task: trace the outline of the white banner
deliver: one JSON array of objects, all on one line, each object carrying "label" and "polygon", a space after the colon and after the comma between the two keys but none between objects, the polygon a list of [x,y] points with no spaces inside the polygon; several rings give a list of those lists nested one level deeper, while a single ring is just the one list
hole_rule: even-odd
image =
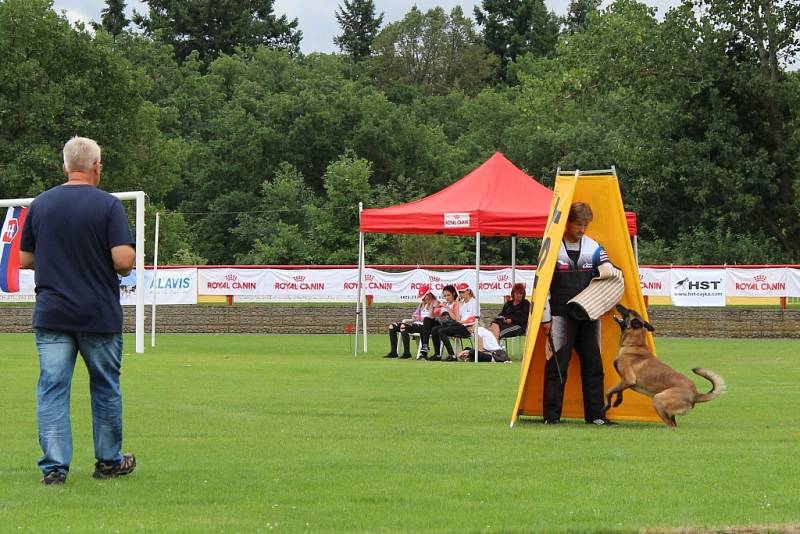
[{"label": "white banner", "polygon": [[641,268],[639,270],[640,283],[643,295],[650,296],[670,296],[671,276],[669,268],[663,269]]},{"label": "white banner", "polygon": [[800,269],[796,269],[790,268],[787,273],[788,283],[787,292],[786,296],[795,297],[800,297]]},{"label": "white banner", "polygon": [[[158,269],[158,284],[156,288],[156,299],[157,305],[182,304],[197,304],[197,268],[182,268],[180,269]],[[136,273],[135,269],[127,276],[120,279],[120,300],[122,305],[135,305],[138,288],[136,286]],[[145,304],[152,304],[153,285],[154,281],[153,270],[147,269],[145,273],[145,290],[144,298]]]},{"label": "white banner", "polygon": [[[358,269],[312,269],[298,270],[213,268],[209,269],[184,268],[180,269],[159,269],[159,283],[157,300],[159,304],[195,304],[199,295],[233,295],[236,302],[274,302],[303,301],[354,302],[358,292]],[[671,296],[675,306],[724,306],[726,295],[749,297],[800,297],[800,268],[764,268],[754,269],[730,267],[726,269],[698,269],[640,268],[640,283],[645,296]],[[437,271],[417,269],[401,272],[387,272],[374,269],[364,269],[365,295],[375,302],[390,303],[415,302],[420,285],[429,285],[440,298],[443,286],[465,282],[475,291],[475,270]],[[510,269],[481,271],[480,299],[482,303],[502,304],[512,285]],[[34,271],[20,269],[20,290],[16,293],[0,293],[0,302],[33,302],[35,298]],[[135,304],[135,272],[121,281],[121,302],[126,305]],[[517,269],[515,275],[516,281],[526,284],[526,294],[531,292],[535,271]],[[146,285],[145,302],[151,303],[152,269],[145,272]]]},{"label": "white banner", "polygon": [[781,268],[743,269],[739,268],[726,268],[726,293],[730,296],[753,297],[779,297],[787,295],[789,284],[789,269]]},{"label": "white banner", "polygon": [[[357,298],[358,280],[358,269],[294,270],[273,270],[269,269],[262,292],[247,294],[234,294],[234,302],[301,301],[353,302]],[[367,267],[364,271],[364,294],[369,302],[392,303],[416,301],[419,289],[422,285],[430,285],[435,294],[440,297],[444,286],[465,282],[475,291],[475,269],[451,271],[432,271],[421,269],[399,272],[387,272]],[[491,303],[503,303],[505,295],[510,295],[512,285],[510,269],[481,271],[480,302]],[[516,281],[524,283],[528,289],[532,288],[534,270],[516,270]],[[223,292],[213,293],[202,290],[202,269],[201,276],[201,294],[232,294]]]},{"label": "white banner", "polygon": [[7,293],[0,291],[0,302],[35,302],[35,290],[34,271],[26,269],[19,269],[19,292]]},{"label": "white banner", "polygon": [[725,269],[671,269],[671,296],[673,305],[678,306],[725,306],[725,287],[724,283]]},{"label": "white banner", "polygon": [[269,288],[268,269],[210,268],[212,269],[198,269],[198,294],[205,295],[261,295],[268,294]]},{"label": "white banner", "polygon": [[258,281],[258,291],[233,293],[234,302],[281,302],[300,301],[355,302],[357,297],[358,281],[358,269],[320,269],[288,270],[266,269],[259,271],[264,273],[264,279]]}]

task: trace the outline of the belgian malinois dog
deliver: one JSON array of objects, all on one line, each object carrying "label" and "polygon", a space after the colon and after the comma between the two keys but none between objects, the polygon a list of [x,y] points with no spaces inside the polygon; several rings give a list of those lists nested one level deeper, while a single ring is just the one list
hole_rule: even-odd
[{"label": "belgian malinois dog", "polygon": [[646,331],[654,332],[654,327],[643,319],[639,313],[618,304],[616,308],[622,317],[614,315],[614,320],[620,325],[622,332],[620,350],[613,364],[622,380],[606,392],[606,410],[610,409],[612,396],[616,394],[615,407],[622,403],[624,390],[629,388],[652,398],[653,407],[667,426],[674,429],[676,425],[675,415],[686,415],[698,402],[705,402],[713,400],[725,391],[726,385],[722,377],[710,370],[695,367],[692,372],[712,382],[712,389],[707,393],[701,394],[689,378],[669,367],[650,352],[646,342]]}]

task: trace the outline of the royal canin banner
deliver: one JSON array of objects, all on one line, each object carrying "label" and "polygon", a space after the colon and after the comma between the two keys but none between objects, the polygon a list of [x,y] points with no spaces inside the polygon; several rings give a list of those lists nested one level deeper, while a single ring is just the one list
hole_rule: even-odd
[{"label": "royal canin banner", "polygon": [[[197,304],[197,268],[181,268],[179,269],[159,269],[157,273],[158,284],[154,288],[154,270],[146,270],[144,278],[145,283],[144,304],[152,304],[154,289],[156,294],[156,305],[183,304]],[[120,279],[120,300],[122,305],[135,305],[137,300],[136,273],[135,268],[129,275]]]},{"label": "royal canin banner", "polygon": [[639,273],[640,283],[643,295],[650,296],[671,296],[670,286],[671,280],[671,269],[640,268]]},{"label": "royal canin banner", "polygon": [[[312,301],[351,302],[357,298],[358,284],[358,269],[303,270],[281,270],[265,269],[265,280],[259,280],[255,287],[249,287],[247,293],[240,288],[238,293],[233,293],[235,302],[296,301]],[[475,271],[470,269],[453,271],[434,271],[419,269],[401,272],[388,272],[367,268],[363,272],[364,294],[374,302],[394,303],[416,301],[419,288],[424,285],[429,285],[437,296],[441,296],[443,286],[465,282],[475,291]],[[511,269],[481,271],[480,298],[483,303],[503,303],[505,296],[510,294],[512,285]],[[528,289],[532,287],[534,270],[516,270],[516,281],[524,283]],[[204,294],[232,294],[205,292],[203,278],[204,270],[200,269],[199,293]],[[231,274],[238,275],[238,270]]]},{"label": "royal canin banner", "polygon": [[787,296],[790,284],[790,269],[786,268],[740,269],[729,267],[726,271],[726,292],[728,296],[749,297],[776,297]]},{"label": "royal canin banner", "polygon": [[671,295],[673,306],[725,306],[726,302],[725,285],[725,269],[671,269]]},{"label": "royal canin banner", "polygon": [[18,291],[12,293],[0,291],[0,302],[35,302],[35,278],[33,270],[21,269],[18,275]]},{"label": "royal canin banner", "polygon": [[269,293],[267,269],[211,268],[213,269],[198,269],[198,294],[205,295],[264,295]]}]

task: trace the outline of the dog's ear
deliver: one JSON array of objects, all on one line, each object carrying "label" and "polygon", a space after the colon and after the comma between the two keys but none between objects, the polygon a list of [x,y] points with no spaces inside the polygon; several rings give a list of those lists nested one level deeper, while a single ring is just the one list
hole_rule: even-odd
[{"label": "dog's ear", "polygon": [[620,304],[617,304],[616,306],[616,310],[620,313],[624,315],[628,313],[629,310],[625,307]]},{"label": "dog's ear", "polygon": [[650,323],[645,321],[644,323],[644,327],[649,331],[654,333],[655,329]]}]

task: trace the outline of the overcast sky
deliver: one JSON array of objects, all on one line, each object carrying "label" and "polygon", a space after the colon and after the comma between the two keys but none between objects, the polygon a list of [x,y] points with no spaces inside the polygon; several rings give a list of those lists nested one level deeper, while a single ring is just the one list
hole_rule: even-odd
[{"label": "overcast sky", "polygon": [[[338,0],[275,0],[274,12],[279,15],[286,14],[289,19],[297,18],[303,34],[301,48],[304,53],[316,51],[323,52],[332,52],[336,50],[331,39],[340,31],[334,15],[337,8],[342,2]],[[477,0],[462,1],[456,0],[419,0],[415,1],[401,0],[375,0],[376,10],[385,13],[384,23],[399,20],[407,13],[415,3],[422,11],[438,6],[449,12],[455,5],[460,5],[466,14],[473,18],[473,7],[481,2]],[[58,12],[65,11],[70,20],[96,21],[100,20],[100,12],[106,5],[104,0],[54,0],[54,9]],[[678,4],[680,0],[645,0],[647,4],[657,8],[659,17],[663,15],[669,7]],[[546,4],[559,15],[565,15],[570,0],[546,0]],[[130,16],[134,8],[141,13],[146,13],[147,9],[143,1],[136,0],[127,0],[127,12]]]}]

